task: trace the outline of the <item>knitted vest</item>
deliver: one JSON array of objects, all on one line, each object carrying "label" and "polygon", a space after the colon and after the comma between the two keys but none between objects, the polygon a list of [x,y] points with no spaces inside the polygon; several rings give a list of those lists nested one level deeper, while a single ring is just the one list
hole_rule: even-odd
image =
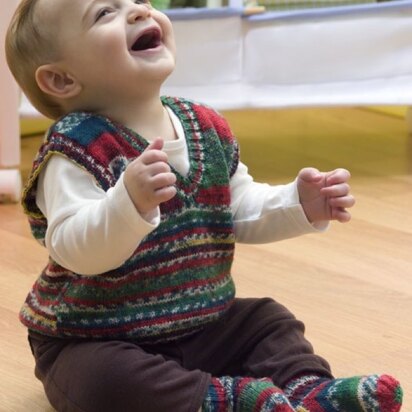
[{"label": "knitted vest", "polygon": [[[20,312],[20,319],[29,329],[50,336],[96,338],[131,338],[143,343],[174,339],[194,332],[219,318],[228,308],[233,300],[235,291],[230,272],[234,250],[233,224],[230,203],[229,181],[238,166],[238,152],[236,143],[226,122],[212,109],[182,99],[162,97],[163,104],[169,106],[182,122],[188,146],[190,169],[188,176],[183,178],[177,171],[177,194],[173,199],[160,205],[161,223],[155,230],[145,237],[131,257],[119,268],[94,276],[81,276],[60,266],[51,259],[32,288]],[[115,184],[128,164],[146,149],[148,142],[132,131],[104,117],[84,112],[77,112],[65,116],[51,127],[34,163],[33,169],[23,196],[23,202],[34,237],[43,244],[48,222],[35,203],[37,178],[49,157],[57,153],[65,156],[93,175],[101,188],[106,191]]]}]

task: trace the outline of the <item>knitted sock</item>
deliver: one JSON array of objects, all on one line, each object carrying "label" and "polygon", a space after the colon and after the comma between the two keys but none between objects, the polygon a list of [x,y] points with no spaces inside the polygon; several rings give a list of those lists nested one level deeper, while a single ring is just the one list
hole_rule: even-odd
[{"label": "knitted sock", "polygon": [[402,402],[402,390],[398,381],[387,375],[372,375],[370,376],[361,376],[342,379],[337,379],[321,378],[318,376],[305,376],[295,379],[286,385],[284,392],[289,399],[296,412],[399,412]]},{"label": "knitted sock", "polygon": [[294,412],[292,407],[282,391],[282,390],[275,386],[271,380],[267,378],[261,379],[238,377],[223,377],[219,378],[212,378],[212,380],[202,406],[202,412]]}]

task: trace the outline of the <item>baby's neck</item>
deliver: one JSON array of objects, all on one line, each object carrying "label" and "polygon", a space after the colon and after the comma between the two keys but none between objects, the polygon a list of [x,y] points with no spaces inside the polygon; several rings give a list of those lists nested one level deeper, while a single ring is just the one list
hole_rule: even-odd
[{"label": "baby's neck", "polygon": [[129,104],[127,108],[122,108],[120,107],[107,113],[102,113],[131,129],[149,141],[153,140],[157,137],[161,137],[165,140],[174,140],[177,138],[176,133],[169,115],[162,103],[159,97],[147,101],[143,104],[141,101],[132,107]]},{"label": "baby's neck", "polygon": [[165,107],[162,105],[161,109],[158,114],[154,114],[150,120],[147,116],[140,119],[137,118],[130,123],[125,125],[146,139],[150,141],[154,140],[155,138],[160,137],[166,141],[175,140],[177,139],[177,135],[175,130],[171,119]]}]

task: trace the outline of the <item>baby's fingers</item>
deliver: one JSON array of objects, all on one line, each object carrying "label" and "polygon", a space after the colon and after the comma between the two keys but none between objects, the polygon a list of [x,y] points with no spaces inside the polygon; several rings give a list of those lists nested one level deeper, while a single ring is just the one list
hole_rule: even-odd
[{"label": "baby's fingers", "polygon": [[341,223],[345,223],[350,221],[351,219],[351,215],[347,210],[338,208],[336,209],[333,208],[332,211],[332,219],[335,220],[339,221]]},{"label": "baby's fingers", "polygon": [[355,205],[355,199],[352,195],[348,195],[346,196],[331,198],[329,199],[329,203],[330,207],[334,208],[338,208],[344,209],[352,207]]},{"label": "baby's fingers", "polygon": [[339,183],[329,186],[327,186],[321,189],[321,194],[327,197],[340,197],[345,196],[350,193],[350,188],[349,184],[345,183]]},{"label": "baby's fingers", "polygon": [[158,204],[165,202],[166,202],[171,199],[176,195],[177,191],[175,186],[165,186],[161,188],[156,190],[154,194],[155,199]]},{"label": "baby's fingers", "polygon": [[301,180],[306,183],[311,183],[320,181],[322,179],[322,175],[319,171],[318,169],[311,167],[307,167],[302,169],[301,169],[298,174],[298,178]]},{"label": "baby's fingers", "polygon": [[168,161],[168,157],[166,153],[160,150],[156,149],[149,149],[151,150],[146,149],[146,151],[142,153],[140,157],[139,158],[141,163],[145,165],[150,165],[158,162],[162,162],[167,163]]},{"label": "baby's fingers", "polygon": [[171,173],[161,173],[151,177],[148,183],[147,189],[145,193],[145,199],[150,205],[150,209],[173,198],[176,194],[176,188],[174,185],[176,182],[176,178],[175,174],[170,172]]},{"label": "baby's fingers", "polygon": [[339,168],[340,169],[336,169],[328,174],[326,180],[326,186],[330,186],[346,182],[350,179],[351,175],[350,173],[347,169]]},{"label": "baby's fingers", "polygon": [[154,191],[157,191],[165,187],[173,186],[176,182],[176,176],[174,173],[170,172],[165,172],[167,173],[160,173],[154,176],[152,176],[151,180],[151,184],[153,188]]}]

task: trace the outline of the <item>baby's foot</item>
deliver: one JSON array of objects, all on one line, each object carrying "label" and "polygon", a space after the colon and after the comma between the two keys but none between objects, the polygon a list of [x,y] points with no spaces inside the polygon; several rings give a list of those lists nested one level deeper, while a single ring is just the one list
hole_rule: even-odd
[{"label": "baby's foot", "polygon": [[221,377],[219,378],[212,378],[212,380],[202,406],[202,412],[220,412],[224,411],[243,412],[295,412],[282,390],[275,386],[270,379],[258,379],[242,377]]},{"label": "baby's foot", "polygon": [[370,376],[360,376],[343,379],[337,379],[321,378],[317,376],[304,376],[296,379],[287,384],[284,391],[286,395],[289,399],[296,412],[398,412],[402,404],[402,399],[403,393],[401,388],[399,382],[392,377],[387,375],[372,375]]}]

